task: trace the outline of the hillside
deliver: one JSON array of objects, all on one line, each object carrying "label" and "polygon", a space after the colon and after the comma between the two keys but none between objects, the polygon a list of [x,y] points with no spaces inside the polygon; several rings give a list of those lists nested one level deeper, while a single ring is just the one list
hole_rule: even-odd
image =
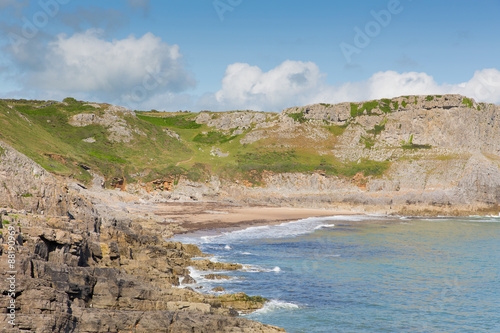
[{"label": "hillside", "polygon": [[[62,102],[14,100],[0,101],[1,140],[32,159],[52,174],[72,178],[84,187],[103,176],[107,188],[117,187],[166,199],[209,199],[298,206],[362,206],[376,211],[430,213],[498,212],[500,198],[500,106],[475,101],[459,95],[408,96],[357,103],[319,104],[287,109],[279,114],[249,111],[178,113],[134,111],[111,105],[80,102],[68,97]],[[12,196],[36,197],[42,195],[35,190],[8,195]]]}]

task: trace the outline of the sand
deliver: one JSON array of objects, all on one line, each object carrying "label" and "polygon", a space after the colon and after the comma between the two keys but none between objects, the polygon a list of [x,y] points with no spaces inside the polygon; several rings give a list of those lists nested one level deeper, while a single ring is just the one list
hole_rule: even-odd
[{"label": "sand", "polygon": [[343,215],[361,215],[358,212],[323,209],[294,208],[282,207],[254,206],[236,206],[227,204],[204,202],[185,202],[181,203],[173,202],[158,204],[156,207],[155,214],[171,220],[173,222],[179,223],[186,232],[190,232],[203,230],[235,228],[245,228],[250,226],[279,224],[311,217],[317,217]]}]

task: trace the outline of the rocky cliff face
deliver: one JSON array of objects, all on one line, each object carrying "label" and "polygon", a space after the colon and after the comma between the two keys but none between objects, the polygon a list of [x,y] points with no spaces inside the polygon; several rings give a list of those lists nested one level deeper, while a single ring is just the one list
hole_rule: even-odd
[{"label": "rocky cliff face", "polygon": [[[188,288],[176,288],[182,279],[190,281],[188,266],[195,266],[201,269],[223,270],[240,269],[238,265],[211,262],[207,260],[196,261],[192,258],[205,256],[197,247],[163,240],[162,235],[177,227],[108,206],[97,197],[84,196],[82,188],[74,184],[66,185],[26,157],[2,143],[0,162],[1,201],[0,218],[2,225],[0,239],[0,280],[5,281],[14,273],[15,283],[1,283],[0,309],[4,313],[0,322],[4,332],[151,332],[278,332],[276,328],[237,317],[237,311],[250,311],[263,307],[263,301],[251,299],[246,294],[202,295]],[[15,327],[8,322],[14,318],[10,316],[11,291],[15,298]],[[15,263],[10,267],[11,253],[15,253]]]},{"label": "rocky cliff face", "polygon": [[[243,144],[266,142],[280,143],[286,147],[293,148],[306,145],[321,155],[333,155],[343,162],[359,162],[363,160],[386,161],[390,163],[389,169],[380,177],[357,175],[351,178],[330,176],[320,171],[310,174],[298,173],[266,174],[262,186],[247,186],[217,181],[210,188],[217,188],[221,196],[246,202],[306,206],[358,206],[358,209],[382,212],[426,214],[467,214],[473,212],[498,213],[500,202],[500,107],[492,104],[479,103],[460,95],[438,96],[403,96],[397,98],[360,103],[318,104],[286,109],[281,114],[264,118],[258,113],[243,112],[223,113],[209,117],[208,113],[197,117],[202,121],[221,130],[231,130],[242,125],[253,128],[239,142]],[[191,191],[181,184],[177,191]],[[328,128],[333,126],[336,134],[333,138]],[[292,141],[298,136],[302,139],[299,143]]]}]

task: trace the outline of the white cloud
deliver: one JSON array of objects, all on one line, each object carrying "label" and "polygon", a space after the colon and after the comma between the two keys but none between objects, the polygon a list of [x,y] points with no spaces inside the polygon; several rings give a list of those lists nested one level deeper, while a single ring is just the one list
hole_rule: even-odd
[{"label": "white cloud", "polygon": [[452,87],[454,92],[471,97],[481,102],[500,103],[500,71],[493,68],[476,71],[472,79],[467,82]]},{"label": "white cloud", "polygon": [[236,63],[228,66],[222,82],[222,89],[215,94],[215,99],[220,106],[239,108],[266,109],[275,109],[283,107],[283,105],[291,105],[308,101],[310,96],[315,94],[325,86],[324,81],[325,75],[321,73],[317,65],[311,62],[290,61],[286,61],[275,68],[267,72],[263,72],[259,67],[241,63]]},{"label": "white cloud", "polygon": [[83,33],[78,33],[71,36],[59,35],[56,40],[50,43],[43,59],[43,69],[32,73],[29,77],[29,85],[52,93],[57,92],[69,94],[84,93],[94,96],[104,96],[108,99],[121,99],[123,104],[138,104],[148,99],[152,96],[169,92],[180,92],[194,85],[194,81],[183,67],[182,56],[177,45],[168,45],[150,32],[139,38],[131,36],[124,39],[108,41],[101,38],[98,30],[89,30]]},{"label": "white cloud", "polygon": [[377,72],[367,81],[368,95],[369,99],[389,98],[404,95],[413,95],[434,94],[443,92],[432,77],[425,73],[410,72],[400,73],[393,71]]},{"label": "white cloud", "polygon": [[267,72],[263,72],[259,67],[241,63],[236,63],[229,66],[222,81],[222,88],[214,95],[203,96],[199,101],[202,107],[220,110],[241,109],[250,109],[270,111],[279,111],[284,108],[322,102],[329,103],[334,103],[396,97],[403,95],[440,94],[457,93],[471,97],[481,102],[500,103],[500,72],[496,69],[484,69],[476,72],[473,78],[465,83],[455,84],[438,84],[433,77],[425,73],[413,72],[400,73],[393,71],[377,72],[365,81],[353,82],[348,82],[339,86],[328,85],[325,81],[326,74],[321,73],[317,65],[311,62],[292,61],[288,60]]}]

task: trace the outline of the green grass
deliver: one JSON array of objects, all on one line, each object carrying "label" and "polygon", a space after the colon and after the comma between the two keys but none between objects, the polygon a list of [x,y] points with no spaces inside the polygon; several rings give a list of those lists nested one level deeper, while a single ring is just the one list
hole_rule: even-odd
[{"label": "green grass", "polygon": [[427,97],[426,95],[426,100],[429,101],[430,101],[434,100],[434,96],[430,95],[428,95]]},{"label": "green grass", "polygon": [[219,144],[227,142],[237,137],[235,136],[225,135],[225,134],[215,131],[210,131],[206,133],[200,133],[196,135],[193,139],[194,142],[206,144]]},{"label": "green grass", "polygon": [[332,135],[338,136],[342,135],[345,131],[348,125],[347,123],[344,125],[331,125],[326,127],[330,133],[334,134]]},{"label": "green grass", "polygon": [[390,113],[392,111],[390,105],[390,101],[389,99],[387,103],[383,102],[386,104],[381,105],[380,108],[384,113]]},{"label": "green grass", "polygon": [[[76,127],[69,125],[68,119],[75,114],[91,112],[99,116],[104,113],[105,104],[102,108],[96,108],[69,98],[68,105],[56,104],[41,108],[34,108],[38,105],[45,105],[48,101],[9,100],[0,102],[0,123],[4,123],[4,127],[0,133],[0,139],[4,141],[34,160],[47,170],[59,175],[72,177],[81,182],[86,183],[90,182],[93,176],[87,171],[80,167],[81,163],[102,174],[107,180],[116,177],[132,178],[128,174],[146,170],[158,170],[185,158],[193,152],[186,144],[173,139],[163,132],[161,127],[132,116],[126,115],[121,116],[126,123],[127,128],[136,130],[147,134],[143,135],[132,132],[133,137],[130,143],[109,141],[109,129],[99,125],[91,125],[83,127]],[[90,137],[96,138],[96,143],[89,143],[81,141]],[[190,119],[187,126],[186,122],[177,125],[182,127],[193,127]],[[198,131],[189,129],[180,129],[177,131]],[[14,109],[7,108],[7,104],[12,105]]]},{"label": "green grass", "polygon": [[107,161],[115,163],[123,164],[127,163],[127,161],[117,156],[109,154],[106,154],[102,152],[96,151],[92,151],[88,153],[90,154],[88,155],[96,157],[98,159]]},{"label": "green grass", "polygon": [[462,101],[462,104],[466,105],[467,107],[471,108],[473,107],[473,103],[472,99],[468,98],[466,98],[464,97]]},{"label": "green grass", "polygon": [[[72,178],[83,184],[90,184],[92,171],[102,174],[108,187],[116,184],[115,179],[123,179],[128,183],[170,179],[176,182],[182,177],[195,181],[204,181],[215,175],[228,180],[246,180],[254,186],[262,184],[265,173],[301,172],[308,173],[323,170],[329,174],[344,176],[352,174],[352,164],[340,162],[331,154],[320,156],[318,149],[331,150],[335,145],[335,136],[341,136],[348,126],[355,125],[350,123],[340,126],[326,122],[317,126],[321,131],[328,130],[330,139],[318,143],[299,131],[291,138],[283,139],[276,136],[271,136],[250,144],[241,144],[231,132],[219,132],[205,124],[197,124],[194,118],[197,114],[183,113],[170,114],[150,112],[136,112],[137,117],[124,113],[121,117],[132,134],[130,142],[111,141],[109,129],[97,124],[81,127],[70,126],[68,121],[72,116],[81,113],[92,113],[102,118],[107,105],[96,108],[70,98],[65,100],[66,105],[59,103],[43,107],[49,101],[0,100],[0,122],[3,126],[0,132],[0,139],[34,160],[47,170],[55,174]],[[378,105],[378,100],[360,104],[360,111],[370,114]],[[211,145],[217,145],[222,151],[230,153],[228,157],[221,158],[210,154]],[[181,139],[174,139],[164,132],[165,127],[174,129]],[[373,173],[371,165],[363,162],[360,167],[368,174]],[[373,128],[373,136],[377,135],[385,128],[383,123]],[[294,116],[298,122],[306,122],[302,110]],[[90,137],[97,140],[93,143],[81,141]],[[219,113],[213,113],[212,117],[220,117]],[[12,105],[14,109],[8,108],[7,104]]]},{"label": "green grass", "polygon": [[372,129],[367,131],[367,133],[373,134],[374,136],[375,137],[380,134],[384,129],[385,131],[385,122],[374,126],[374,128]]},{"label": "green grass", "polygon": [[149,122],[158,126],[169,127],[173,127],[183,129],[197,129],[201,127],[201,124],[197,124],[194,120],[190,119],[193,116],[189,114],[182,115],[168,116],[163,117],[159,116],[160,117],[142,115],[137,113],[137,117],[142,120]]},{"label": "green grass", "polygon": [[2,224],[5,225],[6,225],[10,224],[10,222],[6,220],[2,220]]},{"label": "green grass", "polygon": [[350,110],[351,117],[355,117],[359,114],[362,114],[362,111],[358,110],[358,105],[354,103],[351,103],[350,106],[351,109]]},{"label": "green grass", "polygon": [[408,150],[421,149],[431,149],[432,147],[431,145],[425,144],[414,144],[413,141],[413,135],[412,133],[408,142],[403,142],[401,147],[404,149]]},{"label": "green grass", "polygon": [[302,112],[298,112],[300,113],[289,113],[288,116],[296,121],[300,123],[303,123],[307,121],[307,120]]},{"label": "green grass", "polygon": [[26,194],[22,194],[21,197],[26,198],[33,197],[33,195],[29,193],[24,193]]},{"label": "green grass", "polygon": [[403,144],[402,147],[404,149],[410,150],[415,149],[431,149],[432,147],[431,145],[425,144]]},{"label": "green grass", "polygon": [[358,162],[352,162],[345,164],[341,172],[344,176],[351,177],[357,174],[357,173],[361,173],[365,176],[372,176],[379,177],[383,175],[387,170],[390,166],[390,161],[377,161],[362,159]]},{"label": "green grass", "polygon": [[405,107],[409,104],[405,101],[401,101],[403,102],[401,104],[403,108],[407,108]]},{"label": "green grass", "polygon": [[365,146],[365,148],[370,149],[375,145],[374,139],[370,137],[367,137],[361,136],[360,141],[361,144],[362,142]]},{"label": "green grass", "polygon": [[398,101],[394,101],[393,103],[392,101],[393,107],[396,111],[397,110],[399,109],[399,105]]},{"label": "green grass", "polygon": [[355,103],[351,103],[351,117],[355,117],[361,115],[366,111],[367,114],[370,115],[372,114],[372,110],[378,107],[379,106],[379,102],[375,100],[363,103],[361,107],[360,107]]}]

